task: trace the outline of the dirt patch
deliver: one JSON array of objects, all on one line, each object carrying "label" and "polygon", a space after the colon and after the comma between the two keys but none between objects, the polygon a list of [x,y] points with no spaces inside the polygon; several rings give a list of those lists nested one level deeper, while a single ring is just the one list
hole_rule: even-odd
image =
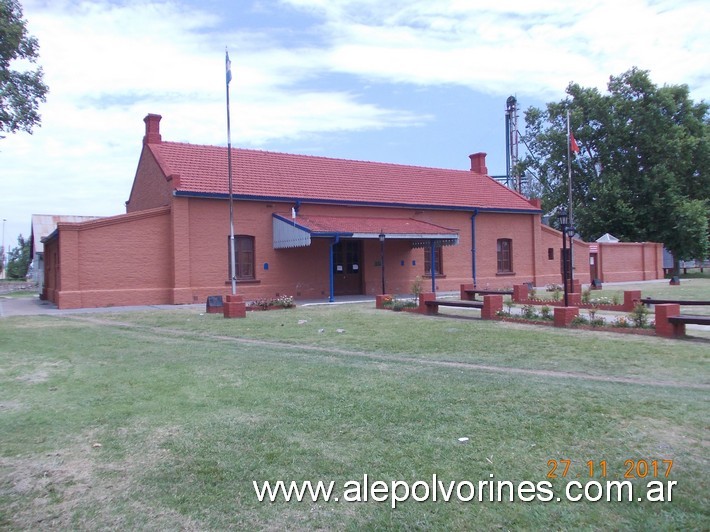
[{"label": "dirt patch", "polygon": [[0,413],[4,412],[8,412],[21,410],[25,408],[24,404],[17,401],[0,401]]},{"label": "dirt patch", "polygon": [[[2,525],[24,530],[53,528],[60,529],[123,529],[125,516],[118,508],[133,507],[136,516],[141,516],[158,529],[198,530],[202,528],[195,521],[167,508],[153,508],[143,503],[141,495],[145,488],[141,482],[142,474],[168,458],[168,452],[161,447],[165,440],[175,434],[177,429],[158,428],[145,433],[140,426],[137,431],[142,435],[128,454],[119,461],[105,460],[106,445],[100,443],[98,435],[91,433],[85,434],[73,445],[39,455],[29,456],[0,457],[0,496],[9,502],[4,507],[7,519]],[[132,434],[136,429],[128,428],[125,432]]]}]

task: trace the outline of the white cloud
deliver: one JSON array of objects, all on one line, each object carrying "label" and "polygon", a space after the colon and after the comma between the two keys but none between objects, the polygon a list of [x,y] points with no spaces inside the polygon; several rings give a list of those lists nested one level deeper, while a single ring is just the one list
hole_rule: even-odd
[{"label": "white cloud", "polygon": [[290,49],[279,46],[270,35],[256,32],[225,32],[219,27],[220,17],[177,2],[24,1],[24,17],[28,22],[28,31],[40,41],[40,59],[50,91],[46,104],[41,106],[42,122],[33,135],[13,134],[0,142],[2,194],[0,198],[0,216],[9,220],[7,235],[28,234],[30,213],[111,214],[121,213],[136,169],[144,128],[142,118],[151,111],[164,115],[164,139],[207,144],[226,144],[224,47],[229,43],[233,61],[232,104],[232,144],[260,146],[272,139],[294,138],[316,132],[360,130],[400,124],[412,124],[422,119],[413,113],[395,111],[359,101],[356,94],[295,86],[324,69],[325,54],[315,49]]},{"label": "white cloud", "polygon": [[501,94],[516,92],[540,98],[560,98],[569,81],[604,89],[610,75],[618,75],[634,66],[650,70],[652,79],[659,84],[688,83],[695,98],[709,98],[710,84],[705,72],[710,60],[710,39],[706,30],[710,20],[706,3],[702,1],[605,0],[572,3],[566,0],[518,1],[479,0],[475,2],[458,0],[415,0],[384,2],[373,0],[282,0],[286,3],[320,14],[331,42],[331,68],[368,77],[421,84],[461,84],[479,90]]}]

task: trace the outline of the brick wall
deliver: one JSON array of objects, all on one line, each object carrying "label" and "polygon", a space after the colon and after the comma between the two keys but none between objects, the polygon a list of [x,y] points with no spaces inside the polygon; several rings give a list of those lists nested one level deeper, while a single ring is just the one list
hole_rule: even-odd
[{"label": "brick wall", "polygon": [[138,167],[131,192],[126,203],[126,212],[132,212],[170,205],[172,194],[172,179],[168,180],[165,176],[149,147],[144,145],[139,161]]},{"label": "brick wall", "polygon": [[46,267],[48,299],[57,304],[59,308],[71,308],[171,303],[171,286],[169,246],[170,208],[159,208],[126,215],[79,223],[59,223],[57,238],[48,242]]},{"label": "brick wall", "polygon": [[600,279],[604,282],[616,282],[663,279],[662,244],[649,242],[641,243],[599,243],[599,256]]}]

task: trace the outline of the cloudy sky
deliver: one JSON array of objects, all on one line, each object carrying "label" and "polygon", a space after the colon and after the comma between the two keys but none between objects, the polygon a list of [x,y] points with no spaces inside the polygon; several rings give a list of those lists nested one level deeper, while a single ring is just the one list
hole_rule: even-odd
[{"label": "cloudy sky", "polygon": [[147,112],[162,114],[161,131],[164,140],[227,145],[224,51],[229,48],[234,79],[230,86],[232,137],[233,146],[318,155],[449,168],[469,169],[468,153],[487,151],[490,174],[505,174],[505,106],[507,97],[515,94],[522,110],[565,98],[564,90],[570,81],[604,90],[610,75],[618,75],[634,66],[649,70],[655,84],[688,84],[693,100],[710,100],[710,10],[705,0],[606,0],[579,2],[564,0],[246,0],[21,0],[29,32],[40,40],[40,60],[50,92],[41,110],[42,124],[33,134],[19,133],[0,140],[0,218],[7,219],[4,238],[11,248],[20,232],[29,236],[31,214],[113,215],[123,213],[137,165]]}]

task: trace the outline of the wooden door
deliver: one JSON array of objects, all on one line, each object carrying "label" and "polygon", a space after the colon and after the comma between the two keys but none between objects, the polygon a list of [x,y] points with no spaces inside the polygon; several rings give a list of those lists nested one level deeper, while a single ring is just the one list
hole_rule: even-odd
[{"label": "wooden door", "polygon": [[362,241],[358,240],[342,240],[333,247],[334,289],[334,295],[357,295],[362,293]]}]

